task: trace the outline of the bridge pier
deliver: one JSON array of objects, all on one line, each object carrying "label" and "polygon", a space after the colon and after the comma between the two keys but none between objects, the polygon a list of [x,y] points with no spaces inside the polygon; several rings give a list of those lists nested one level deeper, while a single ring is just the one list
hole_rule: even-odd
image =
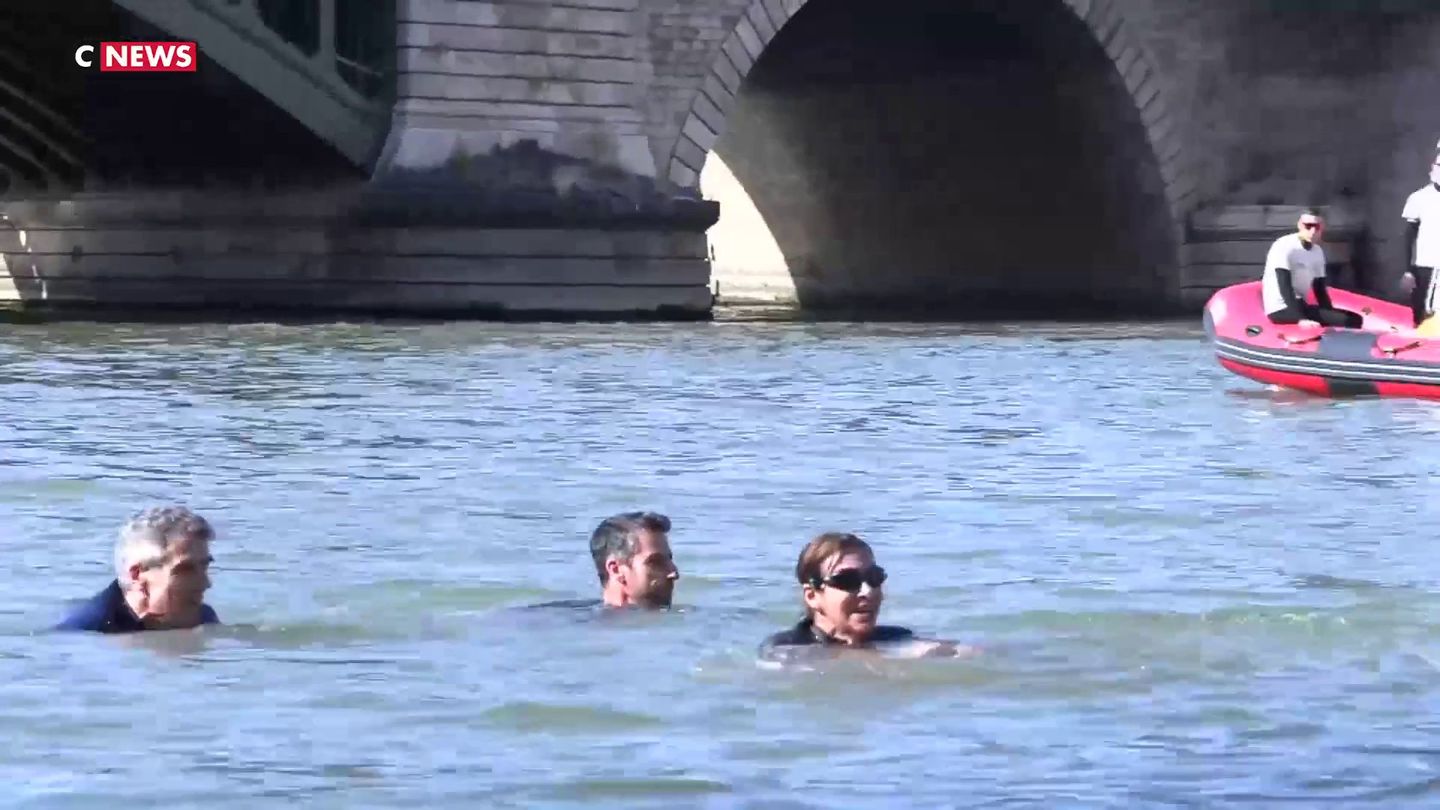
[{"label": "bridge pier", "polygon": [[645,66],[635,55],[627,0],[588,12],[443,0],[398,0],[361,4],[297,0],[288,5],[254,0],[118,0],[82,14],[99,39],[195,38],[201,49],[198,71],[148,82],[77,71],[68,61],[74,35],[30,43],[37,64],[54,57],[63,86],[46,97],[72,106],[30,115],[90,122],[93,133],[85,189],[55,185],[15,190],[0,205],[0,308],[38,315],[204,313],[204,317],[334,314],[507,318],[706,318],[712,306],[706,230],[718,220],[718,205],[656,181],[656,156],[634,105]]},{"label": "bridge pier", "polygon": [[315,192],[232,194],[157,192],[102,194],[8,202],[0,226],[0,308],[12,318],[61,318],[74,315],[221,319],[400,316],[420,318],[624,318],[701,319],[709,316],[711,300],[703,230],[714,217],[713,205],[683,200],[661,210],[602,211],[580,200],[512,201],[502,208],[480,196],[368,185]]}]

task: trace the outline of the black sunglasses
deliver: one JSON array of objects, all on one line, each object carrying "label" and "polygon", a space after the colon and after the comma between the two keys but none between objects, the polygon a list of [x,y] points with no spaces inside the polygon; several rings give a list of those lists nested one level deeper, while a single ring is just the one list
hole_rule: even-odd
[{"label": "black sunglasses", "polygon": [[878,565],[867,569],[852,568],[839,571],[824,578],[812,578],[811,583],[814,587],[833,587],[852,594],[859,593],[863,584],[867,584],[872,588],[880,588],[887,579],[886,571]]}]

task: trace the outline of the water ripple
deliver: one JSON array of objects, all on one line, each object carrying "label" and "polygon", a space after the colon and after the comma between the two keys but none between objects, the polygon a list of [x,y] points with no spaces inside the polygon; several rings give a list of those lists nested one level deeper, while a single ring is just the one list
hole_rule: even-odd
[{"label": "water ripple", "polygon": [[[15,326],[0,335],[0,541],[0,717],[8,743],[0,778],[27,807],[69,807],[122,801],[251,807],[268,798],[362,806],[688,805],[799,808],[862,801],[930,806],[1209,806],[1213,804],[1427,804],[1435,794],[1440,704],[1440,573],[1425,529],[1440,520],[1440,502],[1422,496],[1440,480],[1417,437],[1440,433],[1433,405],[1401,401],[1327,401],[1254,387],[1219,370],[1194,324],[952,326],[716,323],[680,325]],[[63,605],[105,585],[115,527],[136,505],[181,499],[210,514],[219,529],[212,601],[229,624],[200,633],[103,640],[43,633]],[[873,540],[887,570],[885,620],[984,648],[969,660],[858,659],[776,672],[756,662],[758,641],[798,618],[795,553],[822,530],[854,530]],[[600,612],[588,537],[601,516],[642,507],[670,513],[680,578],[676,610],[656,615]]]}]

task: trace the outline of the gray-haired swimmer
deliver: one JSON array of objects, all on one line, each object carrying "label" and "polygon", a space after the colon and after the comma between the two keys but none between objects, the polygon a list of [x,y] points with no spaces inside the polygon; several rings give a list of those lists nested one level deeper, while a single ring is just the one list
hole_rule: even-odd
[{"label": "gray-haired swimmer", "polygon": [[114,549],[115,578],[105,589],[72,610],[54,629],[115,634],[192,628],[219,622],[217,614],[203,599],[210,586],[210,544],[216,534],[208,520],[184,506],[149,508],[132,517],[120,530]]},{"label": "gray-haired swimmer", "polygon": [[884,598],[883,589],[888,574],[876,563],[872,547],[856,535],[845,533],[825,533],[811,540],[800,553],[795,570],[806,612],[805,617],[793,627],[770,636],[760,646],[760,658],[771,661],[792,660],[799,648],[818,647],[828,652],[843,652],[861,649],[892,658],[967,657],[978,653],[979,649],[955,642],[917,637],[909,628],[879,624],[879,617]]}]

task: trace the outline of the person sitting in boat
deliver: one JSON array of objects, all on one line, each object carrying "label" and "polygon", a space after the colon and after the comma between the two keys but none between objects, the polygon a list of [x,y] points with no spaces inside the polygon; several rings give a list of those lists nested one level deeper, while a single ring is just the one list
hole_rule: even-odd
[{"label": "person sitting in boat", "polygon": [[808,543],[800,553],[795,570],[805,608],[805,617],[793,627],[770,636],[760,646],[761,657],[772,660],[797,647],[872,648],[881,645],[894,648],[906,657],[945,657],[971,654],[975,649],[950,642],[917,638],[909,628],[878,623],[887,573],[877,564],[870,544],[853,534],[832,532],[819,535]]},{"label": "person sitting in boat", "polygon": [[[1307,209],[1298,219],[1296,232],[1277,238],[1269,249],[1263,274],[1262,291],[1264,308],[1271,322],[1278,324],[1297,324],[1308,321],[1322,325],[1358,328],[1363,324],[1363,317],[1358,313],[1337,309],[1329,297],[1326,276],[1326,261],[1323,249],[1320,244],[1325,222],[1315,209]],[[1313,289],[1317,305],[1307,303],[1307,296]]]}]

